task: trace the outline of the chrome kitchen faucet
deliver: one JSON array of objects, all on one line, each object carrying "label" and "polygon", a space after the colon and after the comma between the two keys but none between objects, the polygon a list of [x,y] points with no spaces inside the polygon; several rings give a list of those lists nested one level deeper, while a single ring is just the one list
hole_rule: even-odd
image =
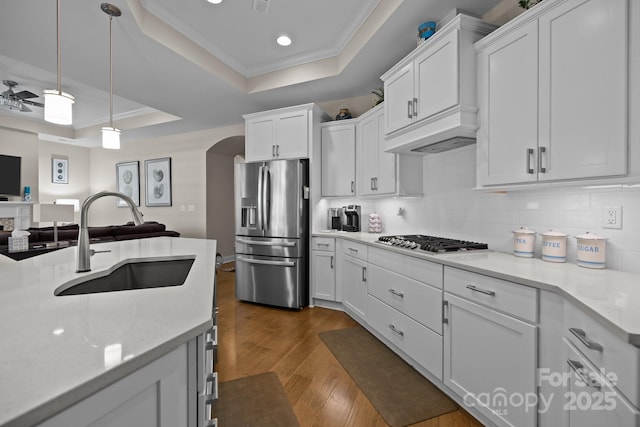
[{"label": "chrome kitchen faucet", "polygon": [[84,201],[81,210],[80,227],[78,239],[77,266],[76,272],[87,272],[91,270],[90,265],[90,257],[96,252],[90,250],[90,242],[88,230],[88,212],[89,208],[94,201],[105,196],[111,196],[118,197],[125,201],[129,206],[132,212],[133,220],[136,225],[140,225],[143,223],[142,219],[143,215],[138,209],[132,199],[124,194],[117,192],[103,191],[90,196]]}]

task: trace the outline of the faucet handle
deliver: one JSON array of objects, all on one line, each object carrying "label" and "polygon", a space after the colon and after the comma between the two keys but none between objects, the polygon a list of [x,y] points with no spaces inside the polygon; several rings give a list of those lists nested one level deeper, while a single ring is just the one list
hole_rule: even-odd
[{"label": "faucet handle", "polygon": [[98,250],[90,249],[89,252],[90,256],[92,256],[97,253],[104,253],[111,252],[111,250]]}]

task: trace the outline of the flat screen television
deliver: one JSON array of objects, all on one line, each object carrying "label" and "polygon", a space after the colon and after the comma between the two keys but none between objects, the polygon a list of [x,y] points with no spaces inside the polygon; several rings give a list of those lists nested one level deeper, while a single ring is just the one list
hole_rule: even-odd
[{"label": "flat screen television", "polygon": [[21,157],[5,155],[0,155],[0,197],[4,196],[6,201],[6,196],[21,196]]}]

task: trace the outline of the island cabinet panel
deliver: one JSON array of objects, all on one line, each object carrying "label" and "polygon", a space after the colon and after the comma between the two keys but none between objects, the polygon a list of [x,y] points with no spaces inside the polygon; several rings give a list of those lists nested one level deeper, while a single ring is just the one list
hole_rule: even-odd
[{"label": "island cabinet panel", "polygon": [[140,426],[144,427],[179,426],[197,427],[196,420],[191,414],[191,423],[188,409],[189,405],[188,400],[189,393],[187,344],[186,343],[171,352],[96,393],[40,424],[39,427],[58,427],[81,426],[104,427]]}]

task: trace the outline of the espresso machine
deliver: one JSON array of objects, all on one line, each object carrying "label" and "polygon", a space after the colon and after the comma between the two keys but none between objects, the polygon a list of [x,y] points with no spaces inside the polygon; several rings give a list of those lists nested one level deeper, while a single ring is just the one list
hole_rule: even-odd
[{"label": "espresso machine", "polygon": [[341,231],[343,222],[343,212],[344,208],[328,208],[328,219],[327,228],[332,231]]},{"label": "espresso machine", "polygon": [[361,217],[361,205],[348,205],[343,208],[343,215],[342,230],[349,232],[359,232],[361,229],[360,221]]}]

